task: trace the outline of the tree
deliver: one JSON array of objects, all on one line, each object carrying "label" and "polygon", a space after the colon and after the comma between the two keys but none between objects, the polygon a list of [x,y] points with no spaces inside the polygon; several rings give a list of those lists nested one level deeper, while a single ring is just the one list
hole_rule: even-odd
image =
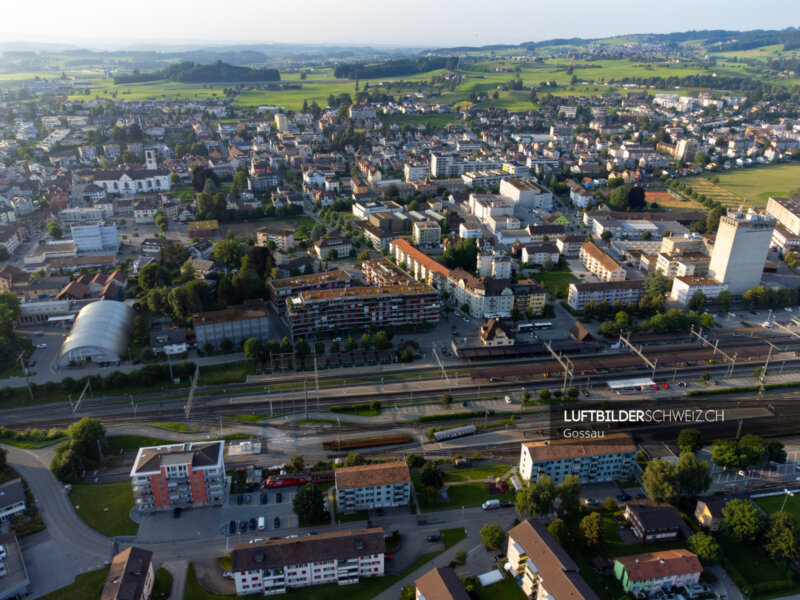
[{"label": "tree", "polygon": [[333,261],[338,259],[339,257],[338,250],[334,248],[335,249],[330,249],[327,253],[326,257],[328,261],[329,260]]},{"label": "tree", "polygon": [[416,600],[416,587],[411,584],[406,584],[401,590],[399,600]]},{"label": "tree", "polygon": [[303,358],[310,353],[310,346],[308,342],[304,339],[300,337],[295,344],[294,350],[298,358]]},{"label": "tree", "polygon": [[718,294],[716,298],[716,302],[720,309],[726,312],[730,311],[732,305],[733,299],[731,292],[727,290],[723,290]]},{"label": "tree", "polygon": [[345,342],[345,350],[349,352],[350,352],[354,351],[357,347],[357,343],[353,336],[349,336]]},{"label": "tree", "polygon": [[422,456],[411,453],[406,456],[406,462],[410,468],[417,468],[421,467],[425,464],[425,460]]},{"label": "tree", "polygon": [[624,186],[620,186],[613,189],[610,193],[608,199],[608,204],[613,210],[622,211],[628,209],[628,189]]},{"label": "tree", "polygon": [[656,460],[648,463],[642,476],[642,483],[647,496],[655,502],[673,502],[677,496],[677,469],[673,464],[665,460]]},{"label": "tree", "polygon": [[7,450],[3,448],[0,448],[0,469],[4,469],[7,463]]},{"label": "tree", "polygon": [[657,269],[647,274],[645,278],[644,284],[646,295],[651,296],[663,296],[668,289],[670,283],[669,279],[659,270]]},{"label": "tree", "polygon": [[157,263],[149,263],[140,270],[137,276],[137,281],[141,290],[148,291],[156,287],[167,286],[171,284],[171,274],[167,268]]},{"label": "tree", "polygon": [[478,248],[473,239],[462,239],[449,245],[443,255],[443,261],[446,266],[451,269],[460,268],[472,273],[476,271]]},{"label": "tree", "polygon": [[782,464],[786,463],[787,458],[787,454],[782,443],[775,440],[771,440],[766,443],[766,448],[768,455],[768,460],[777,463]]},{"label": "tree", "polygon": [[561,501],[561,508],[564,514],[568,516],[573,516],[578,514],[580,510],[580,499],[581,487],[578,475],[565,475],[563,482],[557,486],[556,491],[558,497]]},{"label": "tree", "polygon": [[538,397],[541,401],[545,402],[551,399],[551,392],[547,389],[543,389],[538,392]]},{"label": "tree", "polygon": [[700,379],[703,384],[707,385],[711,378],[711,374],[707,371],[703,371],[700,375]]},{"label": "tree", "polygon": [[764,549],[773,560],[779,560],[793,558],[798,555],[799,545],[798,535],[800,534],[796,520],[789,514],[785,512],[780,512],[771,515],[769,519],[765,534],[764,545]]},{"label": "tree", "polygon": [[698,497],[710,487],[712,480],[708,463],[697,458],[694,453],[688,451],[684,451],[680,453],[677,465],[677,486],[681,496],[692,498]]},{"label": "tree", "polygon": [[163,232],[167,231],[168,226],[168,222],[167,217],[163,213],[159,211],[154,218],[154,222],[157,227]]},{"label": "tree", "polygon": [[288,336],[284,336],[281,342],[280,352],[284,354],[288,354],[293,352],[293,346],[291,341]]},{"label": "tree", "polygon": [[457,549],[454,555],[454,562],[458,565],[462,566],[466,563],[467,557],[467,551],[463,549]]},{"label": "tree", "polygon": [[167,266],[181,265],[187,262],[190,258],[190,252],[188,248],[177,242],[171,242],[161,248],[160,257],[161,261]]},{"label": "tree", "polygon": [[325,519],[326,515],[323,491],[313,483],[307,483],[298,489],[292,502],[294,511],[301,523],[312,523],[319,522]]},{"label": "tree", "polygon": [[706,295],[700,290],[696,290],[690,299],[688,305],[690,309],[696,312],[702,311],[705,306],[707,299]]},{"label": "tree", "polygon": [[106,432],[100,420],[93,418],[85,417],[68,428],[67,432],[73,447],[76,451],[83,455],[89,454],[94,455],[98,452],[97,443],[105,443]]},{"label": "tree", "polygon": [[421,470],[420,480],[423,485],[435,487],[438,491],[443,486],[444,478],[443,473],[438,469],[434,463],[430,462],[426,462]]},{"label": "tree", "polygon": [[563,545],[569,541],[569,531],[563,519],[557,518],[550,523],[547,527],[548,531],[559,544]]},{"label": "tree", "polygon": [[362,349],[366,351],[372,346],[372,336],[368,333],[363,333],[360,339],[360,344]]},{"label": "tree", "polygon": [[445,407],[449,407],[452,402],[453,399],[452,394],[448,393],[450,392],[446,392],[442,394],[442,403]]},{"label": "tree", "polygon": [[304,460],[301,455],[296,455],[291,457],[289,464],[289,470],[294,473],[302,473],[305,469]]},{"label": "tree", "polygon": [[748,500],[736,499],[732,499],[722,508],[723,522],[723,528],[738,542],[753,543],[763,528],[763,522],[761,514],[755,505]]},{"label": "tree", "polygon": [[489,550],[495,550],[501,547],[505,538],[505,532],[496,522],[491,524],[485,524],[480,531],[480,536],[482,544]]},{"label": "tree", "polygon": [[765,308],[769,302],[769,294],[764,286],[756,286],[756,287],[746,291],[742,296],[743,301],[751,307]]},{"label": "tree", "polygon": [[603,526],[602,518],[598,512],[592,512],[581,519],[579,526],[583,541],[587,548],[598,548],[602,542]]},{"label": "tree", "polygon": [[679,433],[678,440],[678,445],[681,451],[696,453],[698,451],[703,447],[703,437],[699,430],[695,429],[684,429]]},{"label": "tree", "polygon": [[245,341],[243,347],[246,356],[251,359],[260,358],[263,352],[263,347],[261,343],[258,339],[254,338],[250,338]]},{"label": "tree", "polygon": [[54,239],[61,239],[63,235],[62,229],[58,223],[53,221],[47,222],[47,233]]},{"label": "tree", "polygon": [[230,269],[235,269],[240,267],[244,253],[244,247],[235,240],[230,239],[226,239],[215,244],[213,253],[216,261]]},{"label": "tree", "polygon": [[612,513],[618,511],[619,507],[615,499],[609,496],[605,500],[603,504],[603,508],[607,511]]},{"label": "tree", "polygon": [[538,514],[543,515],[548,514],[553,512],[556,495],[556,488],[549,476],[543,474],[536,482],[524,481],[520,490],[516,494],[516,508],[520,515],[526,515],[531,518]]},{"label": "tree", "polygon": [[708,162],[708,158],[707,154],[703,151],[697,151],[694,156],[694,163],[701,165],[706,165]]},{"label": "tree", "polygon": [[365,261],[369,260],[371,256],[371,252],[368,250],[363,250],[358,254],[357,258],[359,265],[363,264]]},{"label": "tree", "polygon": [[352,452],[346,456],[342,464],[347,467],[365,465],[366,461],[362,454],[356,452]]},{"label": "tree", "polygon": [[687,541],[687,547],[691,552],[695,553],[703,564],[714,564],[719,562],[722,557],[722,553],[721,548],[715,538],[711,535],[703,531],[700,531],[690,536]]}]

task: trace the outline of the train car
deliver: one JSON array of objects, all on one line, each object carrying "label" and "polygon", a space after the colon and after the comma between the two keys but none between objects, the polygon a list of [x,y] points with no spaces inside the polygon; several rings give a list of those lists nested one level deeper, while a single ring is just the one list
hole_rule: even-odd
[{"label": "train car", "polygon": [[473,425],[466,426],[437,432],[434,433],[434,441],[438,442],[443,440],[452,439],[474,434],[476,433],[476,427]]},{"label": "train car", "polygon": [[328,471],[313,471],[309,473],[309,480],[313,483],[333,482],[335,479],[335,473],[332,469]]},{"label": "train car", "polygon": [[305,485],[309,480],[303,475],[293,475],[286,475],[270,476],[267,480],[265,487],[271,488],[278,487],[283,487],[297,485]]}]

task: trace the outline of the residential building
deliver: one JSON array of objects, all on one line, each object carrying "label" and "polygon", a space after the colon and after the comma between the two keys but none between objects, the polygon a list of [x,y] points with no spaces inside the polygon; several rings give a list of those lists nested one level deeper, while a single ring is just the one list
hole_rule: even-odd
[{"label": "residential building", "polygon": [[794,236],[800,236],[800,198],[776,197],[769,197],[766,209],[767,214],[774,218],[787,230]]},{"label": "residential building", "polygon": [[391,242],[396,238],[395,234],[382,228],[369,225],[363,225],[363,232],[366,239],[374,250],[378,251],[389,250]]},{"label": "residential building", "polygon": [[419,181],[427,179],[430,167],[425,163],[412,163],[406,162],[404,165],[404,176],[406,181]]},{"label": "residential building", "polygon": [[581,247],[586,240],[585,236],[575,235],[567,235],[563,236],[559,236],[556,240],[556,245],[560,254],[569,257],[575,257],[579,256]]},{"label": "residential building", "polygon": [[150,345],[155,354],[176,355],[187,352],[186,331],[185,327],[172,326],[169,319],[164,317],[154,318],[150,320]]},{"label": "residential building", "polygon": [[641,542],[654,542],[677,539],[680,535],[683,524],[679,511],[673,506],[669,504],[660,504],[646,500],[644,501],[635,501],[625,504],[622,511],[625,518],[630,524],[633,532]]},{"label": "residential building", "polygon": [[269,595],[285,593],[288,589],[328,583],[343,585],[357,583],[363,577],[381,577],[384,573],[384,561],[385,547],[384,534],[382,528],[370,528],[358,532],[346,531],[325,533],[309,536],[272,540],[261,543],[244,544],[234,547],[232,554],[232,568],[237,595],[260,594]]},{"label": "residential building", "polygon": [[348,109],[349,117],[352,119],[376,119],[376,109],[374,105],[368,104],[351,104]]},{"label": "residential building", "polygon": [[145,198],[135,202],[133,211],[135,223],[139,224],[146,223],[150,223],[154,222],[155,217],[159,210],[159,206],[155,199],[156,198]]},{"label": "residential building", "polygon": [[728,285],[706,276],[683,276],[679,277],[674,277],[672,288],[670,294],[670,298],[675,301],[681,306],[687,306],[693,295],[698,291],[703,293],[708,300],[712,300],[718,296],[720,292],[728,289]]},{"label": "residential building", "polygon": [[556,485],[560,484],[566,475],[578,475],[582,484],[619,480],[625,480],[632,476],[635,463],[636,447],[631,437],[623,433],[613,433],[600,438],[582,440],[564,439],[536,441],[522,444],[519,471],[521,477],[536,482],[541,475],[549,475]]},{"label": "residential building", "polygon": [[703,570],[697,555],[685,549],[678,549],[620,557],[616,558],[614,562],[614,574],[621,584],[624,591],[635,596],[644,595],[698,583]]},{"label": "residential building", "polygon": [[438,289],[443,289],[451,271],[439,262],[425,254],[405,239],[397,238],[390,243],[390,251],[394,256],[398,265],[407,269],[417,281],[429,283]]},{"label": "residential building", "polygon": [[352,277],[345,271],[337,269],[329,271],[288,278],[271,280],[267,286],[271,302],[282,315],[286,313],[286,300],[302,292],[332,289],[347,288],[352,285]]},{"label": "residential building", "polygon": [[416,325],[439,322],[439,293],[426,284],[414,284],[360,287],[303,292],[288,299],[286,319],[295,338],[308,336],[337,328],[343,331],[370,326],[383,327],[390,325]]},{"label": "residential building", "polygon": [[101,593],[100,600],[150,600],[155,579],[152,561],[152,552],[135,546],[131,546],[120,552],[113,557],[104,587]]},{"label": "residential building", "polygon": [[108,225],[99,222],[92,225],[71,225],[70,228],[76,253],[92,253],[113,251],[115,254],[119,249],[120,243],[116,223],[112,223]]},{"label": "residential building", "polygon": [[439,223],[429,220],[424,221],[415,221],[413,224],[413,240],[415,245],[423,247],[436,247],[440,245],[441,241],[441,229]]},{"label": "residential building", "polygon": [[468,305],[470,315],[481,318],[502,317],[510,317],[514,299],[510,279],[499,279],[492,277],[476,277],[460,268],[451,272],[448,278],[447,289],[456,306]]},{"label": "residential building", "polygon": [[269,340],[270,332],[267,306],[262,299],[248,301],[241,305],[231,306],[224,309],[194,314],[193,321],[198,348],[202,348],[208,343],[212,344],[215,348],[219,348],[223,340],[229,340],[236,348],[249,338],[255,338],[264,343]]},{"label": "residential building", "polygon": [[538,244],[527,244],[522,247],[521,258],[523,263],[533,265],[541,265],[548,261],[557,266],[560,256],[558,245],[551,243],[540,243]]},{"label": "residential building", "polygon": [[283,226],[270,224],[257,230],[256,235],[256,244],[259,246],[267,246],[268,242],[273,241],[276,245],[277,249],[282,250],[286,250],[294,246],[294,230]]},{"label": "residential building", "polygon": [[546,293],[539,283],[531,279],[521,279],[515,284],[511,284],[514,299],[513,305],[523,316],[529,307],[535,315],[541,314],[544,310],[546,299]]},{"label": "residential building", "polygon": [[470,597],[453,568],[434,568],[415,581],[415,600],[469,600]]},{"label": "residential building", "polygon": [[644,279],[609,282],[585,283],[570,283],[567,302],[569,306],[575,310],[582,310],[590,300],[598,304],[605,301],[612,305],[617,299],[624,305],[630,303],[637,304],[645,296]]},{"label": "residential building", "polygon": [[580,262],[585,266],[588,272],[594,275],[604,282],[622,281],[626,279],[626,272],[624,267],[590,241],[583,244],[580,251],[579,258]]},{"label": "residential building", "polygon": [[402,460],[386,463],[372,464],[350,467],[340,467],[335,470],[336,499],[339,510],[350,512],[367,509],[394,507],[408,504],[410,500],[411,488],[411,478],[407,463]]},{"label": "residential building", "polygon": [[531,179],[505,178],[500,181],[500,186],[499,191],[500,195],[511,199],[519,206],[527,209],[546,210],[551,210],[553,205],[553,195],[551,191],[538,183]]},{"label": "residential building", "polygon": [[24,515],[27,509],[26,504],[24,486],[20,478],[16,478],[0,485],[0,522],[11,520],[17,517]]},{"label": "residential building", "polygon": [[172,241],[165,238],[146,238],[142,243],[140,248],[142,255],[155,258],[160,257],[162,249],[172,243]]},{"label": "residential building", "polygon": [[757,213],[751,209],[745,214],[741,209],[721,217],[715,240],[708,271],[710,277],[728,285],[728,290],[734,295],[738,296],[760,284],[775,225],[775,221],[771,216]]},{"label": "residential building", "polygon": [[577,565],[553,537],[542,522],[524,520],[508,532],[507,550],[506,554],[510,571],[520,582],[521,587],[527,598],[538,600],[599,600],[596,595],[581,576]]},{"label": "residential building", "polygon": [[348,257],[353,247],[349,238],[343,235],[332,234],[328,237],[317,240],[314,244],[314,249],[318,259],[325,260]]},{"label": "residential building", "polygon": [[724,520],[722,510],[727,503],[727,499],[723,497],[710,497],[698,499],[696,505],[694,512],[694,516],[701,525],[707,528],[711,531],[718,531]]},{"label": "residential building", "polygon": [[367,285],[395,285],[416,283],[412,277],[391,261],[384,257],[380,257],[362,262],[361,269]]},{"label": "residential building", "polygon": [[0,600],[14,600],[28,597],[29,589],[31,582],[25,566],[18,541],[14,533],[0,533],[0,545],[5,551],[6,556],[0,562],[6,573],[0,579]]},{"label": "residential building", "polygon": [[207,442],[191,442],[140,448],[130,472],[136,509],[142,512],[153,512],[178,507],[186,508],[196,506],[220,505],[224,502],[227,486],[223,456],[224,452],[224,441],[211,441]]},{"label": "residential building", "polygon": [[513,345],[515,341],[515,336],[512,328],[503,323],[499,319],[491,318],[479,328],[479,336],[483,345],[488,347],[495,346],[506,346]]}]

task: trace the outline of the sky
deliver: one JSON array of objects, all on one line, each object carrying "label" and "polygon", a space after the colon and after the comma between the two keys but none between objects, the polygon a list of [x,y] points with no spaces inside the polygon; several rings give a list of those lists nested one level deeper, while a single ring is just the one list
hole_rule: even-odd
[{"label": "sky", "polygon": [[179,44],[190,42],[219,43],[238,42],[446,47],[460,45],[514,44],[560,37],[593,38],[635,33],[662,33],[695,29],[781,29],[800,24],[799,0],[773,0],[759,3],[756,11],[752,0],[571,0],[560,2],[549,0],[344,0],[237,0],[230,2],[215,0],[136,0],[130,3],[118,0],[2,0],[0,41],[59,42],[94,48],[119,48],[143,42]]}]

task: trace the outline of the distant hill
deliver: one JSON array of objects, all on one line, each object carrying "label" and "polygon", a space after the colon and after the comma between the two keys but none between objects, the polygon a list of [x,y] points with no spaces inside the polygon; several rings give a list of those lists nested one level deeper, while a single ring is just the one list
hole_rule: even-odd
[{"label": "distant hill", "polygon": [[145,73],[135,73],[115,76],[115,84],[124,84],[163,80],[185,83],[244,82],[279,81],[281,76],[277,69],[269,68],[253,68],[233,65],[219,61],[210,65],[202,65],[191,62],[184,62],[169,66],[161,70]]}]

